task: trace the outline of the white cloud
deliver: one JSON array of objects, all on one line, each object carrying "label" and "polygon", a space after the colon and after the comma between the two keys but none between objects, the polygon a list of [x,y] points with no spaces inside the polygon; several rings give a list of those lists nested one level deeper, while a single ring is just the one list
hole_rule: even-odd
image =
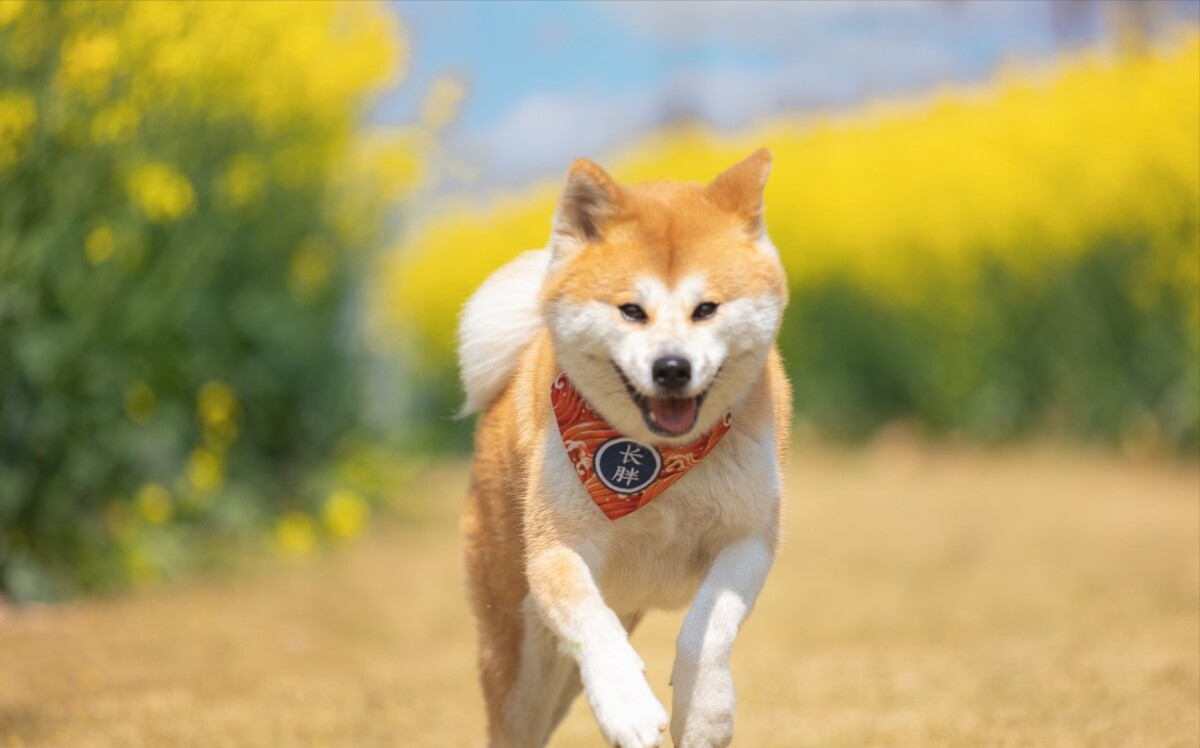
[{"label": "white cloud", "polygon": [[735,68],[698,69],[684,68],[671,72],[656,87],[603,95],[583,90],[564,94],[534,93],[520,100],[495,122],[482,129],[451,137],[447,145],[455,160],[472,164],[481,174],[477,189],[522,182],[541,176],[562,174],[573,159],[583,156],[601,159],[638,135],[662,123],[686,119],[706,121],[721,129],[735,129],[777,113],[841,107],[869,96],[926,88],[953,75],[955,61],[939,48],[896,40],[865,45],[839,37],[776,69],[764,71]]},{"label": "white cloud", "polygon": [[936,7],[938,0],[806,0],[789,2],[778,0],[714,0],[682,3],[671,0],[621,0],[605,4],[632,29],[661,39],[678,40],[701,40],[709,38],[718,30],[725,38],[759,42],[785,37],[796,32],[795,23],[820,23],[866,17],[892,17],[928,11]]},{"label": "white cloud", "polygon": [[[494,122],[479,129],[452,135],[447,145],[454,159],[477,167],[480,177],[477,190],[563,173],[572,160],[583,155],[600,159],[637,135],[671,119],[701,119],[723,129],[740,128],[760,118],[784,112],[841,107],[866,98],[916,93],[945,81],[969,80],[986,74],[996,55],[986,49],[1036,48],[1045,42],[1040,3],[951,3],[944,0],[872,0],[781,2],[774,0],[718,0],[691,4],[669,0],[641,0],[603,4],[648,44],[705,46],[718,39],[727,47],[769,52],[778,64],[766,68],[759,62],[712,64],[676,68],[638,88],[602,95],[585,89],[563,93],[534,92],[520,100]],[[983,52],[974,46],[984,39]]]},{"label": "white cloud", "polygon": [[481,172],[480,187],[524,181],[536,176],[564,173],[573,159],[583,156],[599,156],[617,142],[649,129],[661,120],[661,102],[654,91],[644,91],[613,97],[601,97],[581,91],[564,95],[532,94],[519,101],[508,112],[482,131],[465,135],[447,143],[455,158],[478,166]]},{"label": "white cloud", "polygon": [[602,4],[632,31],[660,41],[675,42],[703,41],[718,36],[729,41],[778,47],[795,43],[798,36],[829,33],[851,33],[868,30],[881,24],[909,23],[966,25],[1019,17],[1042,16],[1048,12],[1043,4],[1024,0],[1017,2],[971,2],[948,0],[707,0],[703,2],[678,2],[674,0],[619,0]]}]

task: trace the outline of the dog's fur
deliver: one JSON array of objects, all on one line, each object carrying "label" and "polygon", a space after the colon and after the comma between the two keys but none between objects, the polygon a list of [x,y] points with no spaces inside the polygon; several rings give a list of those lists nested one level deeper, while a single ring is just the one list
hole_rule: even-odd
[{"label": "dog's fur", "polygon": [[[471,488],[463,521],[467,573],[481,640],[479,660],[492,748],[541,747],[582,688],[607,743],[626,748],[660,746],[669,717],[650,689],[628,635],[645,611],[691,605],[677,639],[670,730],[679,748],[726,746],[732,740],[734,699],[729,663],[734,639],[763,585],[778,543],[782,460],[790,423],[790,390],[774,344],[787,295],[785,274],[763,224],[762,192],[772,158],[762,149],[706,185],[666,182],[624,187],[587,159],[571,166],[548,249],[525,253],[489,278],[468,302],[461,321],[461,368],[467,395],[466,412],[480,411]],[[711,454],[654,501],[618,521],[610,521],[590,498],[568,460],[549,401],[550,384],[565,371],[588,402],[622,433],[645,443],[685,445],[708,431],[727,410],[733,427]],[[616,369],[643,398],[666,397],[650,372],[654,361],[665,354],[689,358],[694,374],[681,398],[706,392],[690,430],[670,437],[655,432]],[[624,318],[618,307],[638,303],[647,313],[644,322]],[[719,304],[711,319],[693,320],[693,310],[705,301]]]}]

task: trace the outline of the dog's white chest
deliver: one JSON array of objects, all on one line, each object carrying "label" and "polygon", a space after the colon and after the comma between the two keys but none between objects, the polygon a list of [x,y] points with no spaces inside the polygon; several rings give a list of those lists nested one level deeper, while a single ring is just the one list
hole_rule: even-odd
[{"label": "dog's white chest", "polygon": [[[598,511],[592,511],[594,535],[600,557],[599,584],[607,603],[619,613],[685,606],[690,601],[718,550],[739,537],[757,534],[774,519],[780,494],[773,433],[756,439],[734,428],[718,448],[660,496],[626,517],[611,522]],[[589,499],[576,480],[572,500]]]}]

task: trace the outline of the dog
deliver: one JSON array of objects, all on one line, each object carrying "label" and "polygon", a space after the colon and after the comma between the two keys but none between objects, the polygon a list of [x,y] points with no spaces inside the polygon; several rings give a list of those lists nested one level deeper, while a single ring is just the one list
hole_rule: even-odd
[{"label": "dog", "polygon": [[[672,182],[621,185],[589,159],[571,165],[545,249],[525,252],[486,280],[465,305],[459,325],[459,357],[468,413],[479,412],[472,476],[462,523],[468,586],[480,638],[479,662],[491,748],[542,747],[582,689],[607,744],[627,748],[660,746],[668,725],[677,748],[726,747],[732,739],[735,699],[730,667],[731,647],[773,564],[779,536],[782,462],[789,434],[792,395],[775,343],[787,299],[786,275],[764,225],[763,192],[773,157],[763,148],[706,184]],[[671,718],[652,691],[629,635],[646,611],[689,605],[676,644]]]}]

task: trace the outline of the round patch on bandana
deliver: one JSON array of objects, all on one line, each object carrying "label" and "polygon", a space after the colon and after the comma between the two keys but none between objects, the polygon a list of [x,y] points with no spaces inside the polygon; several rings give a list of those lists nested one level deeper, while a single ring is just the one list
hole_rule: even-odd
[{"label": "round patch on bandana", "polygon": [[655,481],[662,469],[662,457],[656,449],[627,437],[616,437],[602,444],[596,452],[594,460],[595,474],[606,487],[620,494],[632,494],[640,492]]}]

